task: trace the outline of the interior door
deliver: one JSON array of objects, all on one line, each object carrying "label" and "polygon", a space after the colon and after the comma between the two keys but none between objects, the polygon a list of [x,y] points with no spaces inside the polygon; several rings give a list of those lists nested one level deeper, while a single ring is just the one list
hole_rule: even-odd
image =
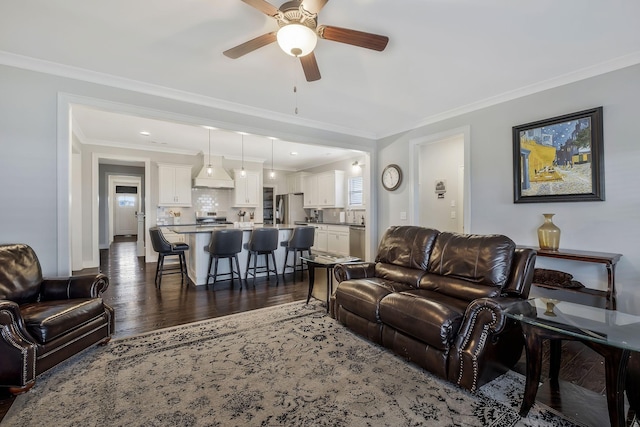
[{"label": "interior door", "polygon": [[116,191],[114,211],[114,235],[133,235],[137,234],[137,220],[136,213],[139,209],[139,204],[138,200],[137,187],[121,186],[116,186]]}]

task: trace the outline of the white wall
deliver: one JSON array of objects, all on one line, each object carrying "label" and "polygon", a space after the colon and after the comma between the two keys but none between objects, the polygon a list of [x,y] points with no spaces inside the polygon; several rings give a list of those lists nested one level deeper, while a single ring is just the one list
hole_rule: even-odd
[{"label": "white wall", "polygon": [[[426,144],[420,146],[419,173],[419,195],[420,215],[417,224],[443,231],[462,232],[461,222],[462,216],[462,200],[459,196],[464,182],[458,182],[459,167],[464,166],[464,139],[460,136]],[[435,191],[435,180],[444,180],[446,184],[446,191],[440,199]],[[451,212],[455,212],[455,218],[452,218]]]},{"label": "white wall", "polygon": [[[436,134],[464,126],[470,126],[471,227],[469,231],[473,233],[503,233],[519,244],[538,246],[536,229],[542,222],[542,212],[555,212],[554,222],[562,229],[561,247],[566,248],[619,253],[624,254],[617,268],[617,283],[620,308],[630,309],[633,304],[640,306],[639,280],[640,276],[640,199],[640,148],[637,123],[640,106],[640,66],[637,65],[507,102],[425,126],[404,134],[387,138],[379,142],[378,173],[386,164],[397,163],[407,171],[410,163],[409,152],[409,141],[422,136]],[[511,130],[514,126],[591,108],[604,106],[604,143],[606,202],[513,204],[512,146]],[[405,181],[397,192],[390,193],[378,188],[378,233],[382,232],[390,225],[410,222],[399,220],[399,212],[409,210],[410,201],[409,186]],[[603,267],[574,262],[560,261],[553,263],[541,260],[543,265],[568,271],[589,286],[604,289],[607,278]]]}]

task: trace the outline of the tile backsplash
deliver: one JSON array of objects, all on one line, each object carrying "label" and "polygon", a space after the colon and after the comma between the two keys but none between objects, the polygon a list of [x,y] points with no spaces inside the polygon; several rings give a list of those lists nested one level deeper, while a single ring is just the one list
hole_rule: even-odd
[{"label": "tile backsplash", "polygon": [[[180,207],[157,207],[157,225],[172,224],[176,222],[175,218],[179,218],[179,222],[183,224],[191,224],[195,223],[195,211],[216,212],[218,216],[228,216],[233,214],[231,207],[233,191],[226,189],[192,188],[192,208]],[[235,221],[231,217],[229,221]]]}]

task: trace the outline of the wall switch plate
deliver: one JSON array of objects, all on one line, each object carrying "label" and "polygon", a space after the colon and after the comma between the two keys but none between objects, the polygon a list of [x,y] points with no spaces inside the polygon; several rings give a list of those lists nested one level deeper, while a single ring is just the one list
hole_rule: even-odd
[{"label": "wall switch plate", "polygon": [[407,212],[403,211],[401,212],[400,213],[400,220],[406,220],[407,218]]},{"label": "wall switch plate", "polygon": [[456,211],[451,211],[450,214],[451,219],[455,219],[456,217]]}]

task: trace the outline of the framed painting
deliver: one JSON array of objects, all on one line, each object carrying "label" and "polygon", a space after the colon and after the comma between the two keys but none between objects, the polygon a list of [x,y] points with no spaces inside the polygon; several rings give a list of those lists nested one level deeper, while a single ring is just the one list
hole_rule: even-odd
[{"label": "framed painting", "polygon": [[604,201],[604,168],[602,107],[592,109],[513,127],[513,157],[514,203],[588,201]]}]

